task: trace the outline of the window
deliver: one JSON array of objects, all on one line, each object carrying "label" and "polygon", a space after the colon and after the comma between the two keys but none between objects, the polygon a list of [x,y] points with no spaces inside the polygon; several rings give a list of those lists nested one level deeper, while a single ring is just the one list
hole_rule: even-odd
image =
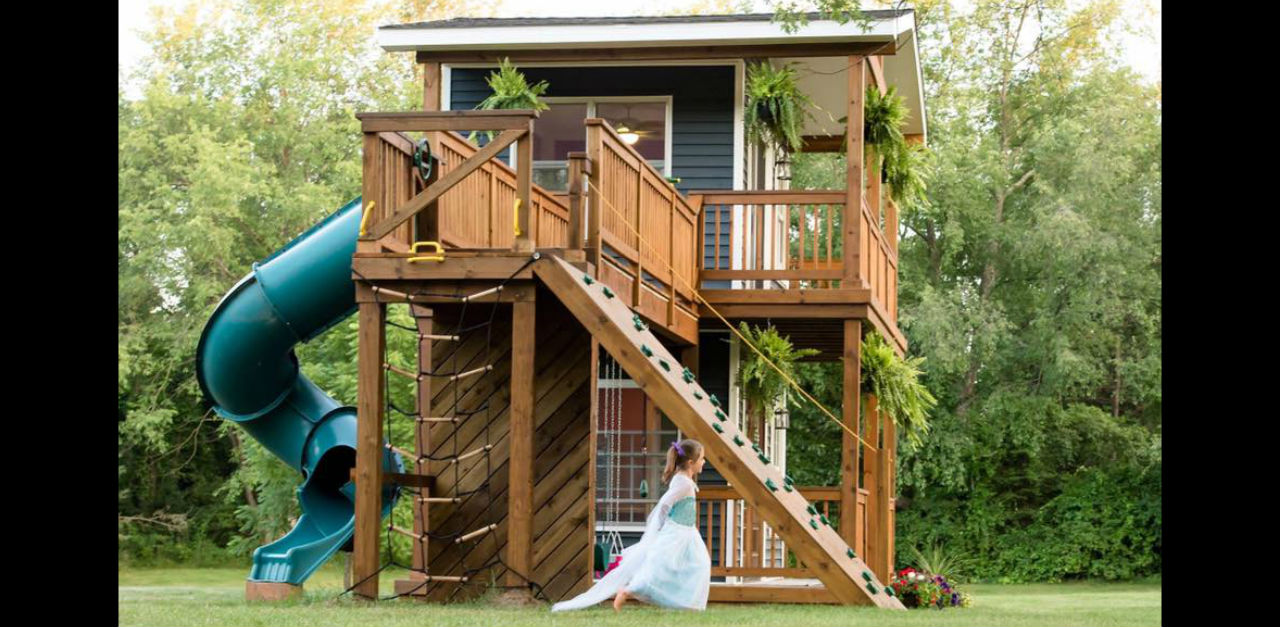
[{"label": "window", "polygon": [[583,119],[591,117],[602,117],[627,140],[634,139],[633,147],[652,165],[666,176],[670,175],[669,161],[671,112],[672,100],[671,96],[644,96],[638,97],[550,98],[543,99],[551,108],[542,112],[535,124],[533,176],[533,182],[550,191],[565,191],[568,187],[567,156],[569,152],[585,150],[585,130]]}]

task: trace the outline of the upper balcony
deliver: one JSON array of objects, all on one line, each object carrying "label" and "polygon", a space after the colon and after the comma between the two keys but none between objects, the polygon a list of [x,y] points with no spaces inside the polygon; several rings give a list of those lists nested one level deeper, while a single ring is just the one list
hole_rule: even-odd
[{"label": "upper balcony", "polygon": [[[923,140],[923,117],[910,11],[873,12],[869,28],[817,20],[798,35],[784,35],[764,16],[700,16],[673,18],[580,18],[453,20],[385,27],[379,37],[387,50],[415,50],[424,71],[424,114],[362,114],[366,134],[365,198],[373,201],[372,224],[395,218],[393,225],[372,227],[379,251],[367,240],[358,256],[381,257],[385,271],[406,278],[446,274],[453,261],[469,255],[493,257],[495,250],[547,250],[592,263],[601,278],[655,325],[680,342],[695,342],[699,320],[719,313],[730,319],[769,319],[822,346],[844,319],[867,319],[905,350],[897,324],[897,209],[863,163],[861,96],[867,85],[897,85],[913,112],[905,132]],[[807,150],[853,154],[843,186],[827,190],[790,190],[774,173],[774,153],[745,141],[743,119],[745,60],[762,58],[802,68],[799,85],[816,103],[804,130]],[[546,112],[471,111],[489,91],[483,80],[501,58],[510,58],[532,82],[549,81]],[[409,247],[416,241],[439,241],[451,261],[438,264],[409,263]],[[427,181],[412,162],[421,137],[440,162]],[[464,139],[467,132],[493,129],[497,138],[480,148]],[[467,277],[484,278],[473,263]],[[841,115],[854,122],[848,134]]]}]

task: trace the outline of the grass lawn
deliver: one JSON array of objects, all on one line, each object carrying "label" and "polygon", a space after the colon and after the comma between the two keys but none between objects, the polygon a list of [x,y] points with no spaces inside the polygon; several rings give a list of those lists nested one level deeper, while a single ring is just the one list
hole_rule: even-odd
[{"label": "grass lawn", "polygon": [[[775,605],[711,605],[706,612],[694,613],[630,606],[617,617],[607,608],[553,615],[544,609],[513,610],[492,608],[481,602],[443,606],[401,600],[371,605],[334,597],[342,591],[342,571],[333,562],[320,570],[307,582],[305,599],[278,603],[247,603],[243,599],[246,568],[207,568],[121,569],[118,573],[119,625],[267,625],[330,626],[363,625],[382,627],[472,626],[519,627],[527,625],[592,626],[696,627],[700,625],[814,627],[873,625],[902,626],[946,625],[995,627],[1012,626],[1116,626],[1159,625],[1161,621],[1161,585],[1157,583],[1112,584],[1086,583],[1015,585],[972,584],[963,587],[975,598],[973,608],[898,612],[858,607]],[[392,582],[404,573],[383,573],[383,595],[391,595]]]}]

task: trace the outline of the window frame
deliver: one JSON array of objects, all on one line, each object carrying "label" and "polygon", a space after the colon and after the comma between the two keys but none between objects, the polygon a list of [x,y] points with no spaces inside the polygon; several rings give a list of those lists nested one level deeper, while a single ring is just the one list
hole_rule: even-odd
[{"label": "window frame", "polygon": [[[664,124],[664,145],[663,176],[668,177],[672,176],[672,153],[673,105],[673,94],[665,95],[609,96],[580,96],[546,97],[540,99],[548,104],[587,104],[586,117],[597,117],[596,108],[597,103],[665,103]],[[554,163],[553,161],[545,160],[540,163]],[[535,142],[537,131],[535,122]]]}]

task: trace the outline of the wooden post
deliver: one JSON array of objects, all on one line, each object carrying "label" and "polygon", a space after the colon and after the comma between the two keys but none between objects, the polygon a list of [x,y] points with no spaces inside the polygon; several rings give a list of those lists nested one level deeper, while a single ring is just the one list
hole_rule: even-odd
[{"label": "wooden post", "polygon": [[438,62],[426,62],[421,64],[423,69],[423,88],[424,86],[423,107],[423,111],[437,111],[441,110],[441,96],[442,90],[441,81],[442,77],[441,72],[441,64]]},{"label": "wooden post", "polygon": [[[426,560],[429,550],[428,539],[424,534],[430,530],[429,505],[421,499],[415,501],[413,530],[417,537],[414,539],[412,561],[414,569],[425,570],[427,565]],[[431,382],[433,377],[425,377],[417,381],[417,395],[416,402],[417,414],[421,417],[435,415],[430,411],[433,392]],[[428,308],[412,304],[411,309],[416,319],[418,332],[424,335],[434,334],[433,311]],[[432,447],[429,423],[419,421],[415,426],[416,436],[416,454],[420,457],[431,453]],[[420,338],[418,354],[419,372],[430,372],[433,368],[433,349],[432,340]],[[411,571],[410,578],[416,581],[425,580],[425,573]],[[423,498],[430,497],[429,488],[421,487],[419,496]],[[417,467],[413,471],[420,474],[423,468]]]},{"label": "wooden post", "polygon": [[601,217],[604,210],[600,193],[602,186],[601,174],[604,169],[601,162],[602,142],[602,127],[598,124],[587,124],[586,129],[586,144],[589,163],[594,166],[587,173],[590,184],[587,193],[587,206],[588,218],[586,252],[588,262],[594,266],[597,278],[600,276],[602,247],[601,234]]},{"label": "wooden post", "polygon": [[512,328],[509,473],[506,571],[503,584],[509,588],[527,588],[527,582],[532,576],[534,442],[535,374],[536,303],[532,301],[518,301],[512,304],[513,323]]},{"label": "wooden post", "polygon": [[846,201],[843,218],[843,264],[842,289],[856,289],[862,287],[860,237],[860,224],[863,174],[864,142],[863,134],[866,74],[865,56],[849,56],[848,87],[849,102],[847,109],[846,148],[847,167],[846,174]]},{"label": "wooden post", "polygon": [[568,222],[569,242],[564,256],[567,261],[576,262],[585,261],[584,244],[585,221],[584,176],[591,174],[592,165],[585,152],[569,152],[568,157],[569,164],[568,175],[569,224]]},{"label": "wooden post", "polygon": [[884,563],[885,537],[883,525],[885,505],[881,467],[884,450],[880,448],[880,422],[881,418],[876,397],[868,396],[866,402],[867,431],[864,437],[867,442],[879,450],[866,450],[864,464],[864,484],[868,492],[867,499],[867,554],[865,561],[877,578],[884,582],[885,573],[881,572]]},{"label": "wooden post", "polygon": [[881,202],[881,173],[880,156],[876,147],[870,145],[866,152],[869,153],[870,162],[866,164],[867,178],[867,199],[873,219],[872,229],[880,228],[882,211]]},{"label": "wooden post", "polygon": [[383,450],[383,365],[385,349],[384,327],[386,312],[383,303],[361,303],[359,307],[358,349],[357,437],[355,526],[353,543],[354,579],[359,583],[354,591],[358,598],[377,600],[380,579],[374,574],[379,566],[379,542],[381,527],[381,502]]},{"label": "wooden post", "polygon": [[[362,165],[362,201],[363,209],[366,213],[372,211],[372,215],[362,216],[362,225],[369,229],[379,221],[378,217],[389,208],[382,206],[381,191],[382,162],[381,158],[380,141],[376,133],[365,132],[363,136]],[[382,252],[378,243],[362,234],[357,242],[357,252]],[[371,202],[375,205],[370,208]]]},{"label": "wooden post", "polygon": [[[593,334],[589,343],[590,357],[590,373],[589,382],[590,398],[589,403],[590,429],[588,443],[589,452],[587,502],[587,541],[593,548],[595,544],[596,524],[597,478],[599,423],[599,361],[600,345]],[[589,581],[594,578],[594,550],[587,555],[586,570],[593,574]]]},{"label": "wooden post", "polygon": [[881,521],[883,533],[885,540],[883,544],[885,548],[880,566],[885,574],[881,577],[881,581],[885,581],[888,574],[894,572],[894,555],[895,523],[896,515],[894,502],[896,495],[896,426],[890,416],[884,415],[884,443],[880,457],[884,507]]},{"label": "wooden post", "polygon": [[895,256],[898,254],[898,207],[890,196],[886,201],[885,230],[888,246]]},{"label": "wooden post", "polygon": [[[856,551],[861,539],[861,526],[856,514],[858,481],[857,472],[860,444],[849,432],[842,430],[841,461],[840,519],[839,530],[841,538]],[[842,421],[855,433],[859,432],[860,410],[858,401],[860,397],[860,362],[861,320],[849,319],[844,321],[842,362],[843,370]]]},{"label": "wooden post", "polygon": [[636,253],[635,280],[632,286],[632,298],[631,305],[638,310],[640,309],[643,280],[644,255],[650,250],[640,239],[644,232],[643,226],[644,196],[644,164],[640,163],[636,172],[636,210],[634,224],[631,225],[635,235],[634,246]]},{"label": "wooden post", "polygon": [[519,205],[516,222],[520,233],[515,239],[514,247],[515,252],[532,252],[535,247],[532,228],[533,221],[532,217],[535,210],[531,202],[531,196],[533,120],[528,120],[528,132],[519,138],[516,143],[516,180],[517,191],[516,195]]}]

